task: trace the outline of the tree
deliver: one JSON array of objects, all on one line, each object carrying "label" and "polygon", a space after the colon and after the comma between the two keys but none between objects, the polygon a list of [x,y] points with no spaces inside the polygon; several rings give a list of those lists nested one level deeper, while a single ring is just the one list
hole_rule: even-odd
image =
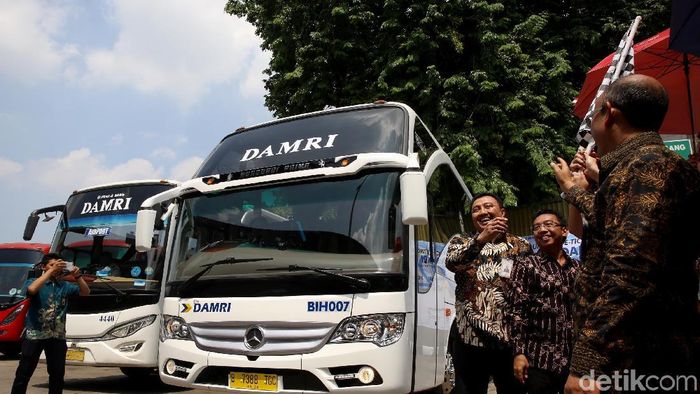
[{"label": "tree", "polygon": [[491,1],[467,0],[341,0],[333,2],[316,2],[260,0],[228,0],[226,11],[246,19],[255,26],[264,49],[273,52],[268,71],[266,105],[279,117],[321,109],[329,105],[340,106],[368,102],[381,98],[404,102],[413,107],[450,155],[473,192],[492,191],[502,195],[507,205],[534,202],[557,195],[548,164],[555,155],[571,157],[575,149],[574,136],[579,121],[571,116],[572,103],[588,68],[613,49],[632,19],[628,14],[644,10],[653,21],[669,9],[647,0],[629,1],[620,17],[609,12],[611,3],[623,4],[622,0],[600,1],[571,0],[527,2],[512,0]]}]

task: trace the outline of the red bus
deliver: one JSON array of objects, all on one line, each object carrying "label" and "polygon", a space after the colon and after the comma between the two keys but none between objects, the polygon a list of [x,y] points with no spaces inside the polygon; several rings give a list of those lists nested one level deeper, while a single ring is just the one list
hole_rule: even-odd
[{"label": "red bus", "polygon": [[21,338],[24,327],[24,321],[29,305],[29,300],[23,292],[23,286],[30,272],[36,264],[40,262],[44,254],[49,252],[50,245],[39,243],[1,243],[0,248],[0,351],[6,355],[13,356],[19,353],[21,346]]}]

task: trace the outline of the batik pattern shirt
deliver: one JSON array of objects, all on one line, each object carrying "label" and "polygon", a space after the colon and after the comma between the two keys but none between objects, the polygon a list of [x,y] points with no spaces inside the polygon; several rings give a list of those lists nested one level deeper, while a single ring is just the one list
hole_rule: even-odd
[{"label": "batik pattern shirt", "polygon": [[480,347],[501,347],[509,345],[505,321],[509,308],[506,294],[514,260],[519,256],[532,253],[532,248],[527,241],[519,237],[509,234],[494,243],[481,244],[476,241],[477,233],[467,237],[455,236],[448,245],[446,264],[447,268],[455,273],[456,289],[456,321],[462,341],[467,344]]},{"label": "batik pattern shirt", "polygon": [[[48,280],[39,290],[36,294],[30,296],[30,306],[25,319],[26,338],[34,340],[54,338],[61,339],[65,339],[65,331],[67,303],[67,297],[79,294],[79,288],[76,284],[60,281]],[[26,295],[26,290],[30,284],[36,280],[34,278],[26,281],[24,286]]]},{"label": "batik pattern shirt", "polygon": [[699,324],[695,301],[698,283],[692,267],[700,248],[700,173],[682,158],[666,148],[657,133],[640,133],[627,140],[615,150],[601,157],[600,189],[594,194],[575,187],[564,194],[565,199],[591,219],[584,235],[587,245],[575,287],[576,300],[574,315],[575,342],[570,371],[579,376],[595,372],[609,373],[626,369],[641,371],[674,371],[674,365],[686,368],[698,351]]},{"label": "batik pattern shirt", "polygon": [[509,296],[512,307],[512,315],[509,321],[510,333],[515,355],[522,354],[526,356],[530,366],[559,374],[567,372],[573,344],[573,318],[572,314],[574,281],[579,268],[579,263],[567,256],[564,265],[560,265],[556,259],[539,250],[536,255],[528,256],[516,261],[511,278],[511,289]]}]

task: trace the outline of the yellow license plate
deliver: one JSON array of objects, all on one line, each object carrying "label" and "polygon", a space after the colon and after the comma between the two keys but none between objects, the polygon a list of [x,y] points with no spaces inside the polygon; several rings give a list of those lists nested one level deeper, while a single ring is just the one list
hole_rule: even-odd
[{"label": "yellow license plate", "polygon": [[84,350],[76,349],[67,349],[66,356],[66,360],[69,361],[84,361],[84,358],[85,354]]},{"label": "yellow license plate", "polygon": [[229,375],[229,388],[246,389],[265,391],[278,391],[278,376],[273,374],[246,373],[242,372],[231,372]]}]

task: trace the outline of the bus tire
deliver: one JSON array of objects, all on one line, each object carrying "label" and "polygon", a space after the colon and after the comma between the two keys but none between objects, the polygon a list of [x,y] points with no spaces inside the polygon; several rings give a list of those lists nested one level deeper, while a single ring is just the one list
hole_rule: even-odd
[{"label": "bus tire", "polygon": [[11,345],[5,345],[1,350],[0,348],[0,353],[1,353],[8,358],[16,358],[19,354],[21,350],[21,344],[13,344]]},{"label": "bus tire", "polygon": [[121,372],[128,377],[134,379],[139,379],[147,377],[156,371],[152,368],[127,367],[120,367]]}]

